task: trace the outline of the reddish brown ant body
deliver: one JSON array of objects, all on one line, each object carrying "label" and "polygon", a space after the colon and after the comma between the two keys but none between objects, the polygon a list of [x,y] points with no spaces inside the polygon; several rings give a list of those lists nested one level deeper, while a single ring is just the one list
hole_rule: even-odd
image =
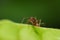
[{"label": "reddish brown ant body", "polygon": [[33,17],[31,17],[28,19],[28,23],[30,23],[35,26],[40,26],[41,20],[40,21]]},{"label": "reddish brown ant body", "polygon": [[[40,20],[42,19],[38,20],[34,17],[30,17],[29,19],[28,17],[27,24],[32,24],[32,25],[40,27],[42,25],[40,24],[45,24],[40,22],[42,21]],[[22,22],[23,22],[25,18],[23,18]]]}]

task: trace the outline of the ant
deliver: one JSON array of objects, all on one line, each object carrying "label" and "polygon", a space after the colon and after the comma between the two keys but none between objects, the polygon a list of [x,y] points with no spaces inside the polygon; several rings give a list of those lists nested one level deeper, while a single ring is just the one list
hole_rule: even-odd
[{"label": "ant", "polygon": [[[40,27],[42,25],[40,24],[45,24],[43,23],[41,23],[41,19],[39,20],[38,20],[34,17],[30,17],[29,19],[28,17],[27,24],[32,24],[32,25]],[[23,21],[25,18],[22,20]]]}]

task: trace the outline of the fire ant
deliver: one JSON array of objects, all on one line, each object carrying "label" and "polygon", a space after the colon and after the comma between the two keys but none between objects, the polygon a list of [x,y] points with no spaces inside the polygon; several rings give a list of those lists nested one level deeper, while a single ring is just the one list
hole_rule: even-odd
[{"label": "fire ant", "polygon": [[[32,24],[32,25],[40,27],[42,25],[40,24],[45,24],[43,23],[41,23],[41,19],[39,20],[38,20],[34,17],[30,17],[29,19],[28,17],[27,24]],[[24,20],[24,19],[23,18],[23,20]]]}]

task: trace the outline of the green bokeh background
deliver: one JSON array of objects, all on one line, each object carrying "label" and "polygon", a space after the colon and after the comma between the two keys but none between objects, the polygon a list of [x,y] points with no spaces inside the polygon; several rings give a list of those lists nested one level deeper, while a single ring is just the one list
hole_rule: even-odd
[{"label": "green bokeh background", "polygon": [[8,19],[12,20],[16,22],[21,22],[22,18],[31,17],[31,16],[36,17],[39,19],[41,19],[45,22],[47,27],[51,27],[60,28],[60,0],[39,0],[41,1],[37,0],[35,0],[31,1],[33,0],[29,0],[27,1],[28,0],[23,1],[15,0],[1,0],[0,3],[1,4],[0,7],[0,19]]}]

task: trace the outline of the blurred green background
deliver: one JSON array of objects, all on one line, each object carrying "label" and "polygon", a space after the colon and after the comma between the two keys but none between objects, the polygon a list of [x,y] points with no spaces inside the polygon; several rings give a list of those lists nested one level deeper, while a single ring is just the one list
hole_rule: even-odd
[{"label": "blurred green background", "polygon": [[22,0],[24,1],[14,0],[1,0],[0,3],[0,19],[8,19],[12,20],[16,22],[21,22],[22,18],[31,17],[31,16],[35,17],[39,19],[42,19],[43,22],[46,23],[46,27],[49,27],[60,28],[60,0],[39,0],[41,1],[37,0],[32,0],[34,1],[30,0],[24,0],[26,1]]}]

